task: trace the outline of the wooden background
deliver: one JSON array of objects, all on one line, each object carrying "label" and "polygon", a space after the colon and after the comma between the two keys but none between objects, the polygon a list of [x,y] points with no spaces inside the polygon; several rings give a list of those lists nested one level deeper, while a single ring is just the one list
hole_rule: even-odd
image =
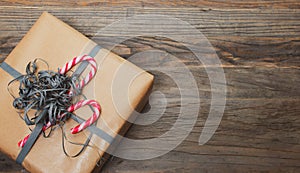
[{"label": "wooden background", "polygon": [[[198,145],[198,139],[208,113],[211,93],[208,78],[203,67],[189,50],[172,40],[156,37],[137,37],[126,41],[116,47],[113,51],[125,58],[145,50],[156,49],[165,51],[177,57],[190,68],[197,81],[202,105],[197,122],[187,139],[172,151],[165,155],[157,158],[143,161],[133,161],[116,158],[111,159],[104,167],[103,172],[221,172],[300,172],[300,67],[300,2],[296,0],[281,0],[271,1],[263,0],[235,1],[229,2],[221,0],[188,1],[173,1],[155,0],[151,2],[145,1],[131,1],[126,0],[116,1],[65,1],[5,0],[0,2],[0,57],[2,61],[16,45],[43,11],[48,11],[90,38],[95,36],[98,30],[119,19],[137,14],[163,14],[178,18],[190,23],[205,35],[214,47],[223,65],[227,82],[227,102],[223,118],[217,131],[209,142],[203,146]],[[179,102],[178,90],[171,79],[161,73],[152,71],[156,78],[154,89],[175,98],[167,105],[166,112],[158,122],[148,126],[142,126],[134,125],[126,136],[136,139],[153,138],[165,133],[173,124],[179,113]],[[4,155],[0,153],[0,172],[25,172],[22,168]],[[104,47],[115,40],[116,36],[96,36],[96,41]],[[144,62],[141,56],[140,62]]]}]

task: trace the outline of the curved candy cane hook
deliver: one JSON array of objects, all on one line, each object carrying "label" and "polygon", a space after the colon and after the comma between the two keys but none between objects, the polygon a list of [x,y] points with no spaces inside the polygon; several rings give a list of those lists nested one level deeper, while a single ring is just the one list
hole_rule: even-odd
[{"label": "curved candy cane hook", "polygon": [[95,59],[87,55],[81,55],[83,56],[79,56],[75,57],[70,61],[64,65],[62,69],[59,69],[59,73],[64,74],[65,74],[76,65],[80,62],[84,61],[88,61],[92,67],[91,70],[87,76],[81,81],[80,82],[78,87],[76,88],[82,89],[95,75],[97,71],[97,65]]},{"label": "curved candy cane hook", "polygon": [[71,133],[74,134],[75,134],[85,129],[91,125],[99,118],[101,110],[101,107],[99,103],[94,100],[81,100],[75,104],[70,106],[68,110],[70,112],[72,112],[86,105],[89,105],[93,107],[94,108],[94,112],[92,116],[87,120],[82,123],[71,129]]}]

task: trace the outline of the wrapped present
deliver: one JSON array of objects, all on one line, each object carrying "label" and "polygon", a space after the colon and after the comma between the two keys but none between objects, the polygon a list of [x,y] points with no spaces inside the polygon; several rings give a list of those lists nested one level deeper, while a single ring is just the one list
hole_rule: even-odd
[{"label": "wrapped present", "polygon": [[[146,102],[148,94],[153,82],[153,76],[115,54],[103,48],[80,33],[48,13],[44,12],[30,30],[0,66],[0,106],[1,110],[0,115],[0,150],[8,155],[13,159],[17,159],[29,172],[91,172],[104,155],[108,149],[110,149],[115,138],[121,134],[125,133],[130,125],[127,120],[132,117],[135,110],[140,110]],[[28,151],[20,155],[26,149],[22,148],[24,140],[30,134],[29,138],[34,138],[32,134],[37,129],[36,124],[30,125],[26,124],[20,117],[21,113],[13,107],[14,98],[10,94],[10,92],[14,92],[18,94],[18,85],[12,84],[9,92],[7,89],[9,83],[20,75],[28,72],[25,66],[29,63],[37,59],[43,60],[37,64],[39,69],[47,69],[61,73],[74,73],[78,72],[78,76],[82,76],[76,86],[79,86],[81,81],[84,81],[86,75],[88,80],[82,89],[82,93],[79,100],[91,100],[91,102],[81,102],[80,108],[75,106],[67,111],[73,111],[73,118],[65,119],[63,125],[51,124],[48,129],[44,129],[45,125],[44,123],[41,131],[48,135],[50,127],[52,128],[51,134],[46,138],[40,132]],[[75,127],[79,128],[78,124],[88,123],[92,116],[95,116],[92,122],[78,132],[70,131],[70,129]],[[93,66],[88,64],[89,58],[93,58],[97,64],[93,72]],[[84,150],[75,157],[69,157],[80,151],[85,143]],[[78,63],[71,61],[74,57],[78,59]],[[95,109],[99,109],[97,117]],[[29,142],[25,140],[25,145],[29,145]],[[75,114],[78,119],[74,119]],[[90,105],[84,107],[84,104]]]}]

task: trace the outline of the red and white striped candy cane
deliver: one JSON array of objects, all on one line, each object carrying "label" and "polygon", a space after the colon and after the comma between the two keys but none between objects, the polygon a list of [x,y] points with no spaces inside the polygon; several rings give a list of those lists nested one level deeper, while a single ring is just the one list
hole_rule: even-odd
[{"label": "red and white striped candy cane", "polygon": [[70,106],[68,110],[70,112],[72,112],[82,107],[82,106],[89,105],[93,107],[94,108],[94,112],[92,116],[87,120],[82,123],[71,129],[71,133],[74,134],[75,134],[85,129],[91,125],[99,118],[101,110],[101,106],[100,105],[97,101],[93,100],[81,100],[75,104]]},{"label": "red and white striped candy cane", "polygon": [[95,59],[87,55],[82,55],[80,56],[74,57],[73,59],[64,65],[62,69],[59,70],[59,73],[64,74],[65,74],[76,65],[80,62],[84,61],[88,61],[92,67],[91,70],[87,76],[81,81],[80,81],[79,86],[76,87],[80,89],[81,89],[93,78],[97,71],[97,65]]},{"label": "red and white striped candy cane", "polygon": [[[68,112],[72,112],[86,105],[89,105],[93,107],[94,108],[94,112],[92,116],[87,120],[71,129],[71,133],[74,134],[75,134],[85,129],[94,123],[100,117],[101,107],[99,103],[97,101],[93,100],[82,100],[72,105],[68,108]],[[19,147],[23,147],[26,143],[30,135],[27,135],[25,138],[20,141],[19,141],[18,145]],[[44,126],[42,130],[44,131],[51,127],[51,123],[48,122],[46,126]],[[62,114],[59,118],[61,118],[67,114],[65,113],[66,114]]]}]

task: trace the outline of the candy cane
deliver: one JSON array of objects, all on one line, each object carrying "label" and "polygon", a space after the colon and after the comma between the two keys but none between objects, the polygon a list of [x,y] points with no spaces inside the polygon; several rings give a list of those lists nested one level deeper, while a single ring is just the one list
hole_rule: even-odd
[{"label": "candy cane", "polygon": [[91,57],[86,55],[81,55],[83,56],[78,56],[73,58],[72,60],[65,64],[63,68],[59,70],[59,73],[64,74],[66,73],[76,65],[80,62],[84,61],[88,61],[91,65],[91,70],[87,76],[81,81],[80,82],[78,88],[82,89],[87,83],[89,83],[94,76],[97,70],[97,65],[95,59]]},{"label": "candy cane", "polygon": [[[72,112],[86,105],[89,105],[93,107],[94,108],[94,112],[92,116],[87,120],[71,129],[71,133],[74,134],[75,134],[85,129],[91,125],[100,117],[101,107],[99,103],[97,101],[93,100],[82,100],[72,105],[68,108],[68,112]],[[18,142],[18,146],[21,147],[23,147],[26,143],[30,135],[27,135],[25,138]],[[42,130],[44,131],[51,127],[52,126],[50,122],[48,122],[46,126],[44,126]],[[61,115],[58,117],[61,118],[67,114],[68,113],[65,113]]]},{"label": "candy cane", "polygon": [[70,112],[72,112],[82,107],[82,106],[89,105],[93,107],[94,108],[94,112],[92,116],[87,120],[82,123],[71,129],[71,133],[74,134],[75,134],[83,130],[91,125],[99,118],[101,109],[100,104],[94,100],[84,100],[80,101],[75,104],[70,106],[68,110]]}]

